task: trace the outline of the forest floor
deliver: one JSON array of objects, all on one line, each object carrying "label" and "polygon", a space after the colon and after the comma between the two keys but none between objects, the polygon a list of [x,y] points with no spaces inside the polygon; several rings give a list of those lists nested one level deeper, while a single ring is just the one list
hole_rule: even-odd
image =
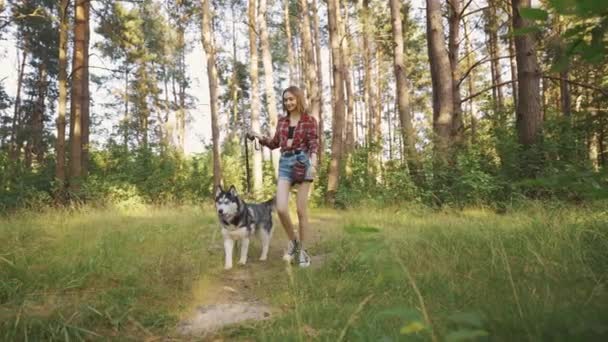
[{"label": "forest floor", "polygon": [[169,207],[126,206],[18,213],[0,220],[0,340],[178,340],[207,341],[236,340],[290,341],[445,340],[606,340],[608,336],[608,213],[606,203],[571,206],[558,203],[530,202],[500,214],[484,208],[434,210],[414,205],[386,208],[361,207],[346,210],[312,209],[311,232],[307,248],[314,258],[311,267],[304,270],[280,260],[287,241],[277,219],[268,262],[259,262],[260,244],[255,238],[250,248],[248,265],[223,270],[223,246],[214,209],[211,205]]}]

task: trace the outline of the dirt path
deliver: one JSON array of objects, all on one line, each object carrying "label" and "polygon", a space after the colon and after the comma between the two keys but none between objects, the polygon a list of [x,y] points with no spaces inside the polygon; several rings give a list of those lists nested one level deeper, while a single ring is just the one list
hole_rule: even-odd
[{"label": "dirt path", "polygon": [[[178,325],[176,331],[179,336],[213,341],[217,339],[216,332],[226,326],[252,321],[268,320],[281,313],[281,309],[271,307],[268,303],[268,298],[258,298],[259,292],[259,279],[284,275],[284,267],[288,267],[282,259],[283,250],[286,239],[278,224],[271,243],[268,262],[261,262],[257,260],[259,248],[250,248],[248,264],[244,266],[237,265],[230,271],[218,270],[205,276],[193,286],[194,304],[185,318]],[[310,233],[308,246],[312,248],[323,240],[319,229],[313,228]],[[314,255],[312,259],[311,272],[321,266],[326,259],[326,255]],[[218,238],[210,248],[210,253],[224,255],[221,243]],[[313,227],[321,227],[325,219],[310,220]],[[255,239],[252,244],[259,245],[259,241]]]}]

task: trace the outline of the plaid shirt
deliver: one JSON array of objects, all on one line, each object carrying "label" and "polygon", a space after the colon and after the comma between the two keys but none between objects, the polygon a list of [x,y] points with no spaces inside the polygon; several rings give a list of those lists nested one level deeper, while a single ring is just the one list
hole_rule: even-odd
[{"label": "plaid shirt", "polygon": [[277,127],[273,139],[265,138],[260,140],[261,144],[271,149],[275,149],[279,147],[281,152],[296,150],[301,150],[309,154],[316,154],[318,151],[318,128],[316,119],[312,116],[307,114],[302,114],[298,123],[295,129],[291,147],[288,147],[288,134],[290,123],[289,115],[280,118],[277,123]]}]

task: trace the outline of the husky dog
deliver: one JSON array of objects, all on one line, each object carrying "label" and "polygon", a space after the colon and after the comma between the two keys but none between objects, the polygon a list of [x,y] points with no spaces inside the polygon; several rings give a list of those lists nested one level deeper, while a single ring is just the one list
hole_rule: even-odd
[{"label": "husky dog", "polygon": [[255,233],[259,234],[262,244],[262,252],[259,260],[266,261],[273,229],[272,214],[275,204],[274,198],[265,202],[257,204],[250,204],[240,199],[234,186],[231,186],[227,192],[220,185],[216,190],[215,203],[218,216],[221,225],[221,229],[224,240],[225,258],[225,270],[232,269],[232,258],[235,241],[241,240],[240,255],[239,264],[243,265],[246,264],[249,244],[249,238]]}]

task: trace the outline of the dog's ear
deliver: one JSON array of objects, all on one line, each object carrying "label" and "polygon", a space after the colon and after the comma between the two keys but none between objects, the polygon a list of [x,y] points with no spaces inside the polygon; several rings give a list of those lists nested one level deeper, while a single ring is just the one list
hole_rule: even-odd
[{"label": "dog's ear", "polygon": [[216,189],[215,197],[216,195],[216,197],[220,195],[223,191],[223,189],[221,185],[218,185]]},{"label": "dog's ear", "polygon": [[231,185],[229,191],[232,195],[236,197],[238,196],[236,188],[235,189],[234,185]]}]

